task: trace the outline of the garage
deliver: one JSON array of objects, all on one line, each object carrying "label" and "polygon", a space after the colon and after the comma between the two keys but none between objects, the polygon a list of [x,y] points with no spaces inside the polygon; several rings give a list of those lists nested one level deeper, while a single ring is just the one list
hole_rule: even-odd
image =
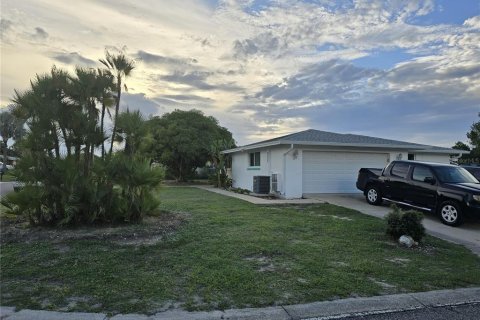
[{"label": "garage", "polygon": [[280,198],[292,199],[299,198],[310,193],[360,193],[356,188],[356,181],[359,169],[363,167],[372,168],[383,168],[388,164],[387,160],[404,159],[426,160],[435,162],[448,163],[467,151],[457,150],[441,147],[375,137],[346,133],[338,133],[311,129],[223,151],[232,157],[230,175],[233,187],[253,191],[253,182],[256,176],[263,176],[270,181],[270,193]]},{"label": "garage", "polygon": [[303,151],[303,186],[303,193],[354,193],[359,192],[355,185],[359,168],[363,167],[372,168],[383,168],[387,163],[389,154],[385,153],[371,153],[349,152],[331,152]]}]

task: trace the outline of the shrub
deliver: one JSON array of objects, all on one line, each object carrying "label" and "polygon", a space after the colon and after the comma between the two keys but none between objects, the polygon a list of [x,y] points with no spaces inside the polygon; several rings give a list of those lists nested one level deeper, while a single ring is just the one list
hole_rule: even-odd
[{"label": "shrub", "polygon": [[412,237],[416,241],[420,241],[425,235],[425,229],[422,223],[423,214],[417,211],[410,210],[408,211],[404,211],[400,210],[397,206],[392,206],[392,210],[386,217],[387,224],[387,228],[386,233],[396,239],[403,235],[407,235]]},{"label": "shrub", "polygon": [[226,174],[222,172],[220,175],[220,184],[222,185],[219,185],[218,178],[219,177],[215,174],[210,175],[209,178],[209,183],[213,185],[214,187],[219,188],[223,188],[227,189],[231,187],[233,182],[231,178],[226,175]]},{"label": "shrub", "polygon": [[19,166],[27,165],[31,170],[19,171],[19,177],[27,183],[20,191],[11,193],[2,199],[1,203],[7,207],[11,213],[25,216],[31,224],[48,225],[74,225],[98,223],[109,223],[140,222],[144,216],[157,208],[160,203],[154,194],[156,188],[163,179],[164,171],[162,167],[151,167],[148,160],[137,157],[127,157],[119,152],[106,159],[97,159],[88,175],[83,175],[73,158],[56,159],[48,163],[51,170],[41,170],[37,167],[33,167],[29,157],[22,158],[19,162]]}]

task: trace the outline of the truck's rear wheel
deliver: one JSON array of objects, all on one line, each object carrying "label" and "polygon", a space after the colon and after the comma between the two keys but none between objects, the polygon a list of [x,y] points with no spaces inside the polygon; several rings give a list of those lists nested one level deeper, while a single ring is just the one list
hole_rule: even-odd
[{"label": "truck's rear wheel", "polygon": [[451,226],[456,226],[460,225],[463,221],[463,215],[461,211],[461,209],[458,203],[454,201],[444,201],[440,206],[438,212],[440,216],[441,221],[445,224]]},{"label": "truck's rear wheel", "polygon": [[374,186],[368,186],[365,193],[367,202],[372,205],[380,205],[382,202],[382,197],[378,188]]}]

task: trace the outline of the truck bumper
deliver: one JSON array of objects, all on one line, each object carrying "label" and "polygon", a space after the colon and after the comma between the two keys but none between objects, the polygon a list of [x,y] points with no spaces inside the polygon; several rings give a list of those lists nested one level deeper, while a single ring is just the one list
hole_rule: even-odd
[{"label": "truck bumper", "polygon": [[467,202],[464,208],[464,211],[467,216],[474,218],[480,219],[480,203],[476,201],[472,200],[472,201]]}]

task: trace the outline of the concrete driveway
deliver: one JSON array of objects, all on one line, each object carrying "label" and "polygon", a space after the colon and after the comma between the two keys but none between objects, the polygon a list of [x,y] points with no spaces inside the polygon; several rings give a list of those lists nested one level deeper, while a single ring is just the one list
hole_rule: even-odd
[{"label": "concrete driveway", "polygon": [[[480,255],[480,221],[473,221],[467,220],[464,224],[459,227],[450,227],[442,224],[437,216],[432,213],[425,213],[425,218],[423,223],[428,233],[439,238],[456,243],[464,245],[478,255]],[[380,206],[372,206],[367,203],[364,196],[360,192],[355,194],[311,194],[303,195],[307,198],[315,199],[356,210],[368,215],[383,218],[390,210],[387,202]]]}]

